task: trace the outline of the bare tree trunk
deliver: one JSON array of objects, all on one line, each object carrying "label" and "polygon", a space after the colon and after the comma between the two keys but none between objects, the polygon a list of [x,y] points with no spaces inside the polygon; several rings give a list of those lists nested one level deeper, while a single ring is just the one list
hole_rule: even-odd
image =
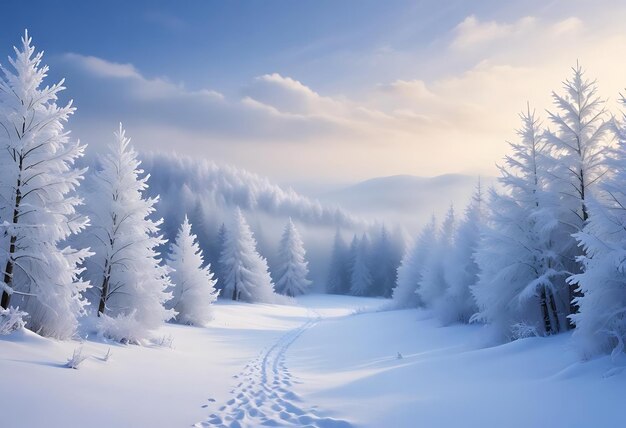
[{"label": "bare tree trunk", "polygon": [[[576,314],[578,313],[580,309],[578,304],[574,300],[574,299],[582,297],[583,295],[582,291],[580,291],[578,283],[570,283],[569,286],[569,315]],[[585,202],[585,195],[586,189],[584,183],[584,172],[581,168],[580,172],[581,190],[581,196],[582,206],[581,204],[583,227],[587,221],[589,216]],[[568,329],[575,329],[575,324],[569,316],[568,319]]]},{"label": "bare tree trunk", "polygon": [[[11,234],[10,243],[7,262],[5,268],[3,280],[7,287],[11,287],[13,280],[14,263],[13,256],[16,250],[16,244],[17,238],[15,234]],[[23,163],[23,159],[20,155],[19,166],[20,175],[18,177],[16,185],[16,195],[13,216],[13,224],[16,225],[19,219],[19,210],[22,198],[21,191],[21,174]],[[0,300],[0,304],[4,310],[10,306],[11,295],[5,289]]]},{"label": "bare tree trunk", "polygon": [[233,290],[232,299],[233,300],[235,301],[239,299],[238,298],[237,287],[235,286]]},{"label": "bare tree trunk", "polygon": [[549,303],[550,310],[554,318],[554,332],[556,333],[560,332],[561,328],[560,325],[559,316],[557,310],[554,296],[551,290],[546,290],[547,295],[547,299]]},{"label": "bare tree trunk", "polygon": [[105,265],[105,277],[104,275],[102,286],[98,312],[97,316],[99,317],[104,314],[106,306],[106,302],[108,298],[109,284],[110,283],[111,267],[109,260],[106,260]]},{"label": "bare tree trunk", "polygon": [[544,328],[546,335],[552,334],[552,329],[550,316],[546,299],[546,291],[545,287],[542,287],[540,295],[540,301],[544,324]]}]

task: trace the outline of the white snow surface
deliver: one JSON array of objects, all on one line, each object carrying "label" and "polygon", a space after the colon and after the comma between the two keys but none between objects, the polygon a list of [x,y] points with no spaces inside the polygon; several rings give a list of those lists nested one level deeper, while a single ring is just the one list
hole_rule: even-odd
[{"label": "white snow surface", "polygon": [[296,305],[288,306],[219,301],[214,307],[215,318],[205,328],[167,324],[157,332],[166,346],[121,345],[94,338],[85,339],[81,355],[86,358],[75,371],[65,365],[81,342],[46,339],[24,330],[0,337],[0,408],[4,427],[118,427],[305,426],[330,427],[565,427],[622,426],[626,361],[613,361],[608,356],[580,363],[567,333],[547,338],[528,338],[488,348],[484,327],[460,325],[441,327],[427,312],[419,310],[376,311],[389,306],[386,300],[328,295],[311,295],[298,298]]}]

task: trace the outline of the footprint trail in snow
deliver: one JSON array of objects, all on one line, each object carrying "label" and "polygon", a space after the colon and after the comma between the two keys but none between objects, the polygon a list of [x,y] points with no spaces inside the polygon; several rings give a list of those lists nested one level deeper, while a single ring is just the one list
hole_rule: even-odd
[{"label": "footprint trail in snow", "polygon": [[285,363],[285,356],[288,349],[304,332],[315,325],[321,319],[319,316],[311,318],[301,326],[289,331],[276,341],[272,346],[246,365],[241,373],[235,376],[238,382],[232,393],[233,397],[222,406],[205,421],[194,425],[198,428],[219,427],[233,428],[256,427],[289,427],[334,428],[348,428],[353,426],[348,422],[323,416],[313,407],[306,407],[298,395],[290,389],[294,381]]}]

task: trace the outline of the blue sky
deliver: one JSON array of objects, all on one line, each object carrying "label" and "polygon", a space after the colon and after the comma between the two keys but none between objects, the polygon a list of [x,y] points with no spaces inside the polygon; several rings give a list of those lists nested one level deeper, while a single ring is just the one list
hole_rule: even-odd
[{"label": "blue sky", "polygon": [[68,126],[95,152],[109,140],[118,121],[123,121],[139,149],[174,151],[242,166],[283,182],[348,182],[375,176],[398,174],[434,175],[450,172],[495,174],[494,164],[507,150],[504,140],[514,138],[518,111],[529,101],[541,111],[550,105],[550,90],[557,89],[577,59],[599,80],[606,96],[615,99],[618,91],[626,85],[617,51],[626,37],[621,27],[626,9],[619,1],[477,1],[196,1],[174,2],[152,1],[4,1],[0,27],[2,60],[27,27],[37,47],[46,51],[45,62],[51,66],[51,79],[68,78],[66,96],[74,99],[79,110]]},{"label": "blue sky", "polygon": [[[463,1],[450,1],[443,7],[433,8],[431,2],[401,1],[196,1],[118,1],[96,2],[74,1],[9,1],[8,12],[0,29],[3,40],[13,40],[27,27],[50,55],[69,52],[95,56],[122,63],[131,63],[148,75],[166,75],[175,81],[183,81],[191,87],[216,86],[225,89],[236,89],[241,82],[266,73],[279,72],[309,81],[325,88],[336,88],[338,80],[348,83],[355,81],[353,76],[329,74],[332,70],[310,69],[310,65],[344,54],[366,54],[384,47],[425,49],[457,24],[468,14],[478,9]],[[358,72],[357,80],[373,80],[374,76],[359,71],[357,66],[341,64],[345,71]],[[332,72],[339,71],[340,64],[334,64]]]}]

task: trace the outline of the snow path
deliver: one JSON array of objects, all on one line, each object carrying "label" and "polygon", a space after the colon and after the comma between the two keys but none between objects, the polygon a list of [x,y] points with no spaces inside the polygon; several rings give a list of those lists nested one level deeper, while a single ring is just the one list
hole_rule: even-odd
[{"label": "snow path", "polygon": [[299,396],[291,390],[292,385],[299,382],[294,380],[286,364],[286,353],[290,346],[306,331],[312,328],[321,320],[321,316],[314,309],[308,309],[308,319],[300,326],[287,332],[272,345],[244,367],[243,371],[233,377],[240,381],[231,392],[232,397],[205,421],[193,425],[197,427],[223,427],[232,428],[266,426],[275,427],[289,426],[327,428],[348,428],[352,426],[349,422],[322,416],[315,406],[306,407]]}]

